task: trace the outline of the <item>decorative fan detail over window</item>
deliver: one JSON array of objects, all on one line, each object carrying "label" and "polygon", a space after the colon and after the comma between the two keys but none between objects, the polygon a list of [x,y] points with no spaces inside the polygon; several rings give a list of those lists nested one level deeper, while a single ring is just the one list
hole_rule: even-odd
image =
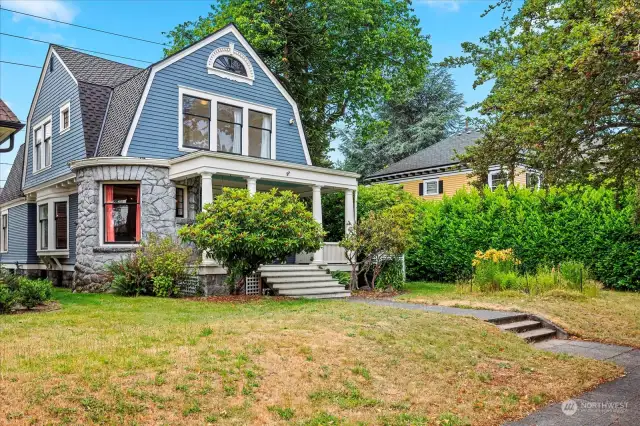
[{"label": "decorative fan detail over window", "polygon": [[229,47],[221,47],[214,50],[210,55],[207,63],[208,73],[216,75],[220,77],[249,84],[253,84],[254,76],[254,71],[250,60],[242,53],[235,49],[234,43],[229,43]]},{"label": "decorative fan detail over window", "polygon": [[241,75],[246,77],[247,73],[245,68],[243,64],[237,59],[230,56],[224,55],[217,58],[214,63],[213,67],[226,71]]}]

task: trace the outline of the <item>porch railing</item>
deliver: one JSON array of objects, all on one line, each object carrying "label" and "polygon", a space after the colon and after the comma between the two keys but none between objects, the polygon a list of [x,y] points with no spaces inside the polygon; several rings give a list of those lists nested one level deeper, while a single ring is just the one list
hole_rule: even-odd
[{"label": "porch railing", "polygon": [[[323,248],[324,261],[328,264],[347,264],[348,262],[343,248],[339,246],[337,242],[325,242]],[[312,262],[313,253],[303,253],[305,252],[296,254],[295,259],[295,264],[307,264]]]}]

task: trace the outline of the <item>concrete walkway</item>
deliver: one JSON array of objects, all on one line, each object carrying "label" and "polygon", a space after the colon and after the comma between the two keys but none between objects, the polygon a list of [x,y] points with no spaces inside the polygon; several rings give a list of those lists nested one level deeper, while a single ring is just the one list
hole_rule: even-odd
[{"label": "concrete walkway", "polygon": [[[582,341],[553,339],[534,344],[536,348],[556,353],[562,353],[616,363],[625,369],[626,375],[619,379],[599,386],[594,390],[578,396],[571,400],[551,405],[535,412],[522,420],[507,424],[511,426],[606,426],[615,425],[636,426],[640,425],[640,350],[629,347]],[[484,321],[507,318],[519,314],[515,313],[476,309],[467,309],[409,303],[380,299],[370,299],[353,297],[346,300],[355,303],[365,303],[371,305],[440,313],[463,316],[472,316]]]}]

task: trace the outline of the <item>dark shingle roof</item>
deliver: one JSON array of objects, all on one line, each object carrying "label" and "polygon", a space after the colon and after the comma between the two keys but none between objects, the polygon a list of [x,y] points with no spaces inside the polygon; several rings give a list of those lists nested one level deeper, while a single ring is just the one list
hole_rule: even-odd
[{"label": "dark shingle roof", "polygon": [[0,195],[0,204],[3,204],[24,196],[21,188],[24,162],[24,150],[25,146],[23,143],[19,149],[9,174],[5,185]]},{"label": "dark shingle roof", "polygon": [[86,152],[87,157],[113,155],[119,155],[125,138],[146,82],[150,68],[143,69],[93,56],[55,45],[51,45],[78,82],[79,93]]},{"label": "dark shingle roof", "polygon": [[113,91],[106,118],[96,155],[99,156],[116,156],[120,155],[128,132],[137,108],[146,83],[150,73],[150,67],[137,75],[133,78],[117,87]]},{"label": "dark shingle roof", "polygon": [[87,157],[93,156],[97,145],[112,90],[108,87],[78,82],[81,113],[82,115],[86,152]]},{"label": "dark shingle roof", "polygon": [[52,47],[60,57],[69,70],[78,81],[112,88],[128,80],[143,69],[132,66],[90,55],[56,45],[52,45]]},{"label": "dark shingle roof", "polygon": [[449,165],[453,165],[460,162],[455,156],[464,152],[467,147],[473,145],[475,141],[482,137],[482,133],[475,131],[469,131],[451,136],[412,155],[392,164],[385,168],[374,173],[366,178],[368,180],[379,177],[417,170]]}]

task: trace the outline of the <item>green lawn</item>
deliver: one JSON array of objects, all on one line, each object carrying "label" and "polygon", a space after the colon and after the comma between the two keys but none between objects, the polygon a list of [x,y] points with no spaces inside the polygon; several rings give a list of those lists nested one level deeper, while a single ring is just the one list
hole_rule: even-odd
[{"label": "green lawn", "polygon": [[452,284],[421,282],[407,283],[407,293],[397,296],[398,300],[442,305],[509,310],[533,313],[543,316],[566,329],[569,333],[584,339],[616,344],[640,347],[640,293],[609,291],[600,291],[599,296],[594,298],[584,297],[578,294],[559,292],[541,296],[530,296],[517,292],[481,293],[469,293],[468,288],[464,289]]},{"label": "green lawn", "polygon": [[60,311],[0,316],[0,423],[31,424],[302,424],[313,425],[340,424],[500,424],[504,419],[518,418],[547,403],[568,398],[622,373],[612,364],[539,352],[513,335],[499,332],[494,326],[473,319],[339,302],[289,301],[264,300],[243,304],[150,298],[126,298],[102,294],[76,294],[57,289],[55,297],[61,305]]}]

